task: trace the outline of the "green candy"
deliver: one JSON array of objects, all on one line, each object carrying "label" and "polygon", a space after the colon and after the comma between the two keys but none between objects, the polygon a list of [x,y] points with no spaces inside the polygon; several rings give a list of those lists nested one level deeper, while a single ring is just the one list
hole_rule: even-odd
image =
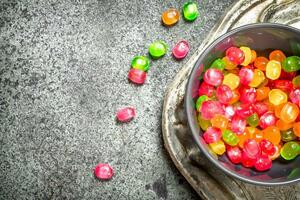
[{"label": "green candy", "polygon": [[132,68],[137,69],[144,71],[148,71],[149,67],[149,64],[150,62],[148,58],[143,56],[136,56],[132,59],[131,64]]},{"label": "green candy", "polygon": [[209,97],[206,95],[202,95],[197,99],[196,104],[196,108],[199,113],[200,110],[203,102],[209,100]]},{"label": "green candy", "polygon": [[295,77],[294,77],[292,81],[293,85],[296,87],[300,87],[300,75],[299,75]]},{"label": "green candy", "polygon": [[212,63],[211,68],[216,68],[217,69],[224,70],[225,66],[226,66],[225,62],[221,59],[219,59],[221,58],[217,59]]},{"label": "green candy", "polygon": [[299,154],[300,150],[300,146],[297,142],[291,141],[286,143],[285,143],[281,149],[280,151],[281,157],[282,157],[286,160],[291,160],[293,159]]},{"label": "green candy", "polygon": [[222,133],[222,138],[225,143],[231,146],[234,146],[238,144],[239,140],[239,139],[234,132],[233,132],[229,130],[223,130]]},{"label": "green candy", "polygon": [[251,115],[247,118],[247,122],[250,126],[254,127],[258,126],[259,122],[259,116],[255,113]]},{"label": "green candy", "polygon": [[208,128],[209,127],[211,126],[211,122],[208,120],[204,120],[199,113],[198,118],[198,123],[200,127],[203,131],[206,131]]},{"label": "green candy", "polygon": [[290,130],[282,131],[281,132],[281,139],[285,142],[287,142],[292,141],[296,139],[296,135],[294,134],[293,129],[288,129]]},{"label": "green candy", "polygon": [[282,66],[283,70],[287,72],[291,72],[295,71],[300,70],[300,57],[296,56],[289,56],[291,57],[287,57],[282,63]]},{"label": "green candy", "polygon": [[188,21],[193,21],[197,18],[199,14],[197,6],[197,4],[193,2],[186,2],[185,4],[184,2],[183,8],[183,12],[184,18]]},{"label": "green candy", "polygon": [[168,48],[167,44],[165,42],[161,41],[157,41],[150,44],[149,49],[149,53],[152,57],[156,59],[161,57],[165,55]]}]

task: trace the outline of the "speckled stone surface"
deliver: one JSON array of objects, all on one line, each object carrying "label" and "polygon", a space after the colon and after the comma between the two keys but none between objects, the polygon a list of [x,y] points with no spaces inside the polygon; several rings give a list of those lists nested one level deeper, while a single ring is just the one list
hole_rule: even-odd
[{"label": "speckled stone surface", "polygon": [[[170,51],[161,59],[151,62],[146,83],[139,87],[129,83],[127,79],[131,58],[138,54],[145,55],[150,42],[160,39],[165,41],[170,47],[181,38],[190,42],[191,50],[189,57],[205,37],[218,19],[233,0],[213,1],[199,1],[200,17],[191,24],[181,19],[176,26],[169,28],[163,27],[160,22],[160,14],[169,7],[181,8],[184,1],[172,0],[168,1],[158,0],[151,1],[135,0],[91,0],[87,1],[73,0],[58,1],[50,0],[39,1],[31,0],[1,0],[0,6],[0,199],[115,199],[119,200],[152,199],[163,199],[178,200],[199,198],[173,165],[163,146],[161,131],[161,115],[164,92],[168,84],[188,58],[178,63],[172,57]],[[99,162],[109,162],[115,170],[115,175],[112,180],[103,182],[94,178],[92,169]],[[130,105],[137,108],[137,116],[131,123],[121,124],[115,121],[115,113],[118,108]]]}]

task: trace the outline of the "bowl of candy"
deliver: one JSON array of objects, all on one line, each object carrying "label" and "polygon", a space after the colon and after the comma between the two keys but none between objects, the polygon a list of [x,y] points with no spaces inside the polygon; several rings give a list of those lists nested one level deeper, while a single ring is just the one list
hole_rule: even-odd
[{"label": "bowl of candy", "polygon": [[243,26],[226,33],[210,44],[197,61],[190,75],[187,85],[185,100],[185,105],[189,126],[193,136],[202,153],[216,166],[227,174],[245,182],[261,185],[270,186],[294,183],[300,180],[300,129],[300,116],[299,112],[300,100],[300,30],[285,25],[268,23],[261,23]]}]

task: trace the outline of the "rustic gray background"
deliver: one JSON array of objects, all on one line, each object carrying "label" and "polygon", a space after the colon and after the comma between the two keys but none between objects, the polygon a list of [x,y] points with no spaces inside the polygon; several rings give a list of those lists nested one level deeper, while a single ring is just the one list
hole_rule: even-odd
[{"label": "rustic gray background", "polygon": [[[149,44],[158,39],[163,40],[171,47],[177,40],[184,39],[190,42],[191,48],[190,57],[233,0],[214,1],[199,1],[200,16],[194,23],[188,23],[181,19],[177,25],[171,28],[167,28],[161,25],[160,18],[162,12],[171,6],[180,9],[184,1],[172,0],[168,1],[158,0],[149,1],[139,0],[91,0],[87,1],[73,0],[60,1],[50,0],[39,1],[29,0],[16,1],[10,0],[1,0],[0,7],[0,199],[116,199],[120,200],[151,199],[199,199],[196,194],[176,169],[163,146],[161,128],[161,115],[164,91],[175,75],[188,58],[180,62],[174,60],[169,51],[165,57],[151,63],[151,67],[145,85],[138,87],[128,82],[127,75],[132,57],[139,54],[146,55]],[[99,162],[109,162],[115,170],[114,179],[103,183],[93,177],[92,169]],[[115,121],[115,113],[118,108],[129,105],[136,106],[138,116],[129,124],[120,124]]]}]

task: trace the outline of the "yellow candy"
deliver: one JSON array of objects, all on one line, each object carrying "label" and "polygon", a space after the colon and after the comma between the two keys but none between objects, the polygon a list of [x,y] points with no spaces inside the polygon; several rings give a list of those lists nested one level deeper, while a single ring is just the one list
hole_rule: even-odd
[{"label": "yellow candy", "polygon": [[252,57],[252,53],[250,48],[248,47],[247,47],[241,46],[243,47],[239,47],[241,48],[239,49],[243,51],[245,56],[244,61],[240,64],[243,66],[248,66],[251,61]]},{"label": "yellow candy", "polygon": [[286,123],[291,123],[295,121],[299,113],[299,109],[298,106],[290,102],[287,102],[283,107],[280,114],[280,119]]},{"label": "yellow candy", "polygon": [[272,89],[269,93],[269,100],[273,105],[277,106],[279,105],[287,102],[288,98],[286,93],[279,89]]},{"label": "yellow candy", "polygon": [[250,87],[257,87],[265,80],[265,76],[263,72],[264,71],[258,70],[260,69],[255,69],[254,71],[254,75],[252,80],[249,84]]},{"label": "yellow candy", "polygon": [[275,80],[279,78],[281,73],[281,63],[275,60],[272,60],[268,62],[266,68],[266,74],[267,78],[272,79],[270,80]]},{"label": "yellow candy", "polygon": [[224,142],[221,140],[220,141],[213,143],[209,144],[210,147],[212,151],[219,155],[222,155],[226,150]]},{"label": "yellow candy", "polygon": [[237,67],[237,64],[234,63],[229,60],[228,59],[226,56],[221,59],[225,62],[225,69],[229,70],[234,69]]},{"label": "yellow candy", "polygon": [[236,76],[238,75],[231,73],[229,73],[225,75],[223,80],[223,84],[229,86],[231,89],[232,90],[236,89],[239,85],[240,84],[240,80],[239,76]]}]

